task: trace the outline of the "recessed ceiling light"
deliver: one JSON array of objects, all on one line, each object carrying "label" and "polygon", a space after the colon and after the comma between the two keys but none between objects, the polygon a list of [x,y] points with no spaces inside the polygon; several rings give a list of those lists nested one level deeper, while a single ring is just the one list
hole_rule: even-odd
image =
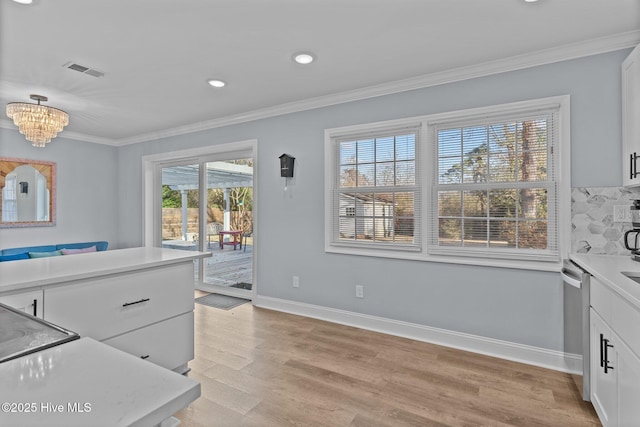
[{"label": "recessed ceiling light", "polygon": [[33,0],[13,0],[14,2],[22,4],[32,4],[33,2]]},{"label": "recessed ceiling light", "polygon": [[539,0],[523,0],[526,2],[531,3],[536,2]]},{"label": "recessed ceiling light", "polygon": [[293,58],[294,61],[299,64],[303,64],[304,65],[309,64],[315,60],[315,59],[313,55],[309,53],[303,52],[304,53],[299,53],[294,55]]},{"label": "recessed ceiling light", "polygon": [[224,81],[216,79],[210,79],[209,81],[208,79],[208,84],[216,88],[221,88],[225,86],[227,84]]}]

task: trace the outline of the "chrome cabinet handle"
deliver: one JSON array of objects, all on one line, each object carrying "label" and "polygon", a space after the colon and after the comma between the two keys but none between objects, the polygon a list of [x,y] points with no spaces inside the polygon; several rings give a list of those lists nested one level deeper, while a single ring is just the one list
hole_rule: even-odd
[{"label": "chrome cabinet handle", "polygon": [[137,301],[131,302],[126,303],[122,304],[122,307],[125,307],[133,305],[138,304],[149,301],[151,300],[149,298],[145,298]]}]

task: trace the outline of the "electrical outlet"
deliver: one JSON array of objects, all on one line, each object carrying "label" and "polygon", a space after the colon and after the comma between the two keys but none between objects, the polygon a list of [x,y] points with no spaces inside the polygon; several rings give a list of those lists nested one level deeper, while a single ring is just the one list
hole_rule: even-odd
[{"label": "electrical outlet", "polygon": [[355,288],[355,294],[357,298],[364,298],[364,286],[362,285],[356,285]]},{"label": "electrical outlet", "polygon": [[299,276],[293,276],[292,286],[295,288],[299,288],[300,287],[300,283]]},{"label": "electrical outlet", "polygon": [[614,222],[620,223],[621,222],[631,222],[631,214],[630,205],[614,205],[614,210],[613,214],[614,218]]}]

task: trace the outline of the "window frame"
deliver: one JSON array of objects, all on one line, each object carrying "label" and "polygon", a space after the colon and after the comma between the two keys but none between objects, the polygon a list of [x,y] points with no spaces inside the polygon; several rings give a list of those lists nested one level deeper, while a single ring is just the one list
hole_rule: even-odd
[{"label": "window frame", "polygon": [[[559,103],[534,105],[504,112],[500,110],[492,114],[487,111],[481,116],[462,114],[444,120],[431,122],[429,138],[434,158],[432,165],[432,189],[430,225],[431,229],[431,237],[428,243],[428,253],[435,255],[446,255],[489,258],[543,261],[558,261],[560,257],[559,243],[558,183],[559,165],[556,146],[560,144],[559,129]],[[439,156],[438,135],[441,130],[450,129],[459,129],[463,134],[465,129],[477,127],[487,127],[511,123],[522,123],[529,120],[537,120],[543,117],[546,121],[548,138],[546,148],[547,177],[543,180],[535,181],[519,181],[516,176],[510,181],[491,181],[479,183],[471,183],[463,181],[458,183],[442,183],[439,179]],[[441,245],[440,238],[439,191],[465,192],[511,190],[519,191],[526,189],[541,189],[547,192],[547,215],[545,219],[548,247],[544,249],[517,248],[505,248],[493,247],[489,244],[491,235],[487,234],[486,245],[464,246],[464,230],[460,229],[461,245]],[[509,220],[515,227],[528,221],[525,217],[516,216]],[[476,218],[481,221],[499,221],[488,209],[486,216]],[[463,214],[464,199],[461,203],[460,221],[471,220]],[[491,175],[492,169],[488,167],[487,172]],[[461,151],[461,160],[465,152]]]},{"label": "window frame", "polygon": [[[418,254],[422,254],[424,249],[424,219],[419,216],[424,216],[424,189],[421,168],[423,164],[421,157],[422,122],[413,118],[404,119],[330,129],[325,129],[325,251],[329,252],[399,258],[415,259]],[[340,227],[336,222],[340,221],[339,209],[335,205],[339,193],[349,193],[349,188],[342,190],[338,188],[337,181],[338,172],[341,165],[337,153],[337,146],[346,139],[368,137],[380,137],[384,135],[398,135],[411,133],[415,134],[415,155],[414,159],[415,181],[413,185],[402,185],[359,187],[358,192],[383,193],[389,190],[397,193],[402,192],[413,192],[416,197],[414,201],[414,209],[418,211],[418,217],[414,221],[414,239],[416,243],[407,244],[399,242],[372,242],[361,240],[339,240],[334,232]]]},{"label": "window frame", "polygon": [[[570,251],[571,195],[570,178],[570,95],[561,95],[544,98],[507,103],[387,121],[325,129],[325,252],[423,261],[488,266],[545,271],[560,271],[562,260]],[[478,120],[484,117],[504,115],[509,116],[524,114],[529,115],[534,111],[547,110],[553,107],[557,108],[557,143],[555,157],[557,164],[555,180],[557,196],[556,198],[558,255],[545,260],[541,258],[521,257],[504,258],[483,254],[472,256],[446,251],[435,253],[430,246],[434,235],[433,216],[434,185],[437,173],[437,156],[435,152],[435,127],[448,122],[458,122],[464,119]],[[416,138],[416,168],[421,197],[419,209],[421,213],[419,228],[421,247],[417,250],[409,251],[391,247],[382,248],[338,243],[333,241],[334,220],[333,215],[333,194],[336,170],[339,166],[335,154],[335,139],[339,137],[368,133],[375,133],[402,127],[418,127],[418,134]]]}]

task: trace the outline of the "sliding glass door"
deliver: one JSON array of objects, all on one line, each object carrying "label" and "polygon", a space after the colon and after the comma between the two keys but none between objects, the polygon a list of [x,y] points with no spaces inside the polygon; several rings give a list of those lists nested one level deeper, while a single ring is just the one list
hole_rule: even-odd
[{"label": "sliding glass door", "polygon": [[161,242],[161,247],[183,250],[209,251],[212,255],[195,265],[194,277],[197,289],[250,298],[254,288],[253,256],[254,228],[254,164],[251,151],[202,155],[183,160],[156,162],[156,178],[154,188],[156,205],[157,219],[154,234]]},{"label": "sliding glass door", "polygon": [[178,249],[198,250],[199,216],[199,164],[193,164],[179,165],[161,166],[161,181],[162,212],[161,217],[162,239],[162,246]]},{"label": "sliding glass door", "polygon": [[212,257],[204,259],[205,269],[203,279],[205,284],[217,287],[229,288],[234,293],[252,290],[253,274],[253,160],[248,158],[219,161],[210,161],[205,164],[207,175],[207,204],[206,208],[207,222],[207,242],[206,249],[212,253]]},{"label": "sliding glass door", "polygon": [[[159,191],[162,199],[160,220],[162,247],[183,250],[200,250],[199,236],[200,228],[200,176],[200,165],[196,163],[176,163],[159,165],[161,180]],[[197,281],[200,276],[199,272],[199,264],[197,260],[193,279]]]}]

